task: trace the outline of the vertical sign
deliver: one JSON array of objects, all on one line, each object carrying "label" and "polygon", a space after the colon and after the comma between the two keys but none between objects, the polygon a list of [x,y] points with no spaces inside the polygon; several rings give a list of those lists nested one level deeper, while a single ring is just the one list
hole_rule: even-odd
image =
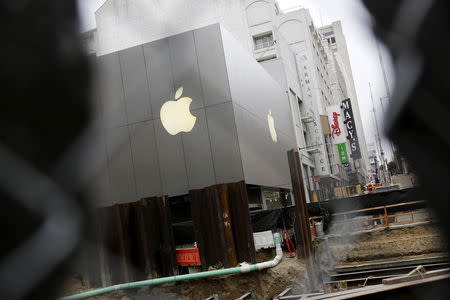
[{"label": "vertical sign", "polygon": [[341,109],[339,105],[335,105],[327,108],[328,116],[328,121],[329,121],[332,140],[334,145],[344,143],[346,142],[344,126],[343,119],[343,115]]},{"label": "vertical sign", "polygon": [[352,108],[351,102],[350,99],[347,99],[342,101],[342,106],[344,117],[344,123],[346,127],[348,134],[347,139],[349,140],[350,144],[351,155],[353,159],[359,159],[361,158],[361,154],[355,124]]},{"label": "vertical sign", "polygon": [[348,162],[348,157],[347,155],[346,144],[344,143],[337,145],[338,149],[338,150],[340,161],[343,164],[347,164]]}]

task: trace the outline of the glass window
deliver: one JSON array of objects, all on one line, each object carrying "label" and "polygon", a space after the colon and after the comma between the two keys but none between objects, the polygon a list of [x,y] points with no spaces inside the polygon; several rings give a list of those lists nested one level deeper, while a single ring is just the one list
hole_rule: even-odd
[{"label": "glass window", "polygon": [[268,34],[257,36],[253,38],[254,40],[255,51],[256,50],[266,48],[274,45],[273,36],[273,34],[272,33],[268,33]]}]

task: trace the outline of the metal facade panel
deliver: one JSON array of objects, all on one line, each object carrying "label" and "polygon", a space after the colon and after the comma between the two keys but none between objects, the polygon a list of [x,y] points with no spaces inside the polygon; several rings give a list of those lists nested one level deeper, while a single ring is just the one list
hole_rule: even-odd
[{"label": "metal facade panel", "polygon": [[196,48],[203,93],[205,106],[227,102],[231,99],[226,66],[222,41],[219,24],[205,27],[194,31],[194,37]]},{"label": "metal facade panel", "polygon": [[284,186],[290,184],[289,170],[287,159],[287,151],[295,147],[295,141],[281,132],[277,132],[277,143],[273,142],[271,137],[267,120],[263,120],[239,106],[238,104],[234,104],[234,108],[236,120],[236,124],[239,138],[240,150],[245,178],[246,183],[267,186]]},{"label": "metal facade panel", "polygon": [[137,199],[131,151],[128,127],[124,126],[106,130],[106,140],[108,159],[112,203],[124,203],[136,201]]},{"label": "metal facade panel", "polygon": [[146,70],[142,46],[137,46],[119,52],[123,83],[127,116],[128,123],[133,123],[141,121],[150,120],[152,115],[151,111]]},{"label": "metal facade panel", "polygon": [[272,141],[267,124],[235,103],[234,107],[237,129],[240,140],[240,148],[246,182],[248,183],[269,186],[273,186],[280,182],[279,177],[276,158],[278,146]]},{"label": "metal facade panel", "polygon": [[206,114],[208,125],[208,129],[210,137],[215,174],[217,183],[226,183],[243,180],[243,175],[241,157],[239,149],[239,145],[234,117],[234,114],[231,102],[206,107]]},{"label": "metal facade panel", "polygon": [[127,124],[127,118],[126,114],[123,90],[121,71],[118,53],[112,53],[98,58],[99,71],[101,74],[99,81],[99,86],[104,118],[104,123],[107,128],[113,128]]},{"label": "metal facade panel", "polygon": [[204,109],[199,109],[191,112],[196,116],[196,123],[192,131],[188,133],[184,133],[181,135],[183,143],[189,186],[189,189],[198,189],[215,184],[215,180],[211,149],[206,119],[206,115]]},{"label": "metal facade panel", "polygon": [[289,136],[295,137],[293,127],[292,116],[287,91],[284,91],[277,81],[258,63],[255,60],[252,55],[242,48],[238,42],[233,38],[229,32],[221,28],[227,68],[230,86],[232,101],[261,118],[266,119],[270,110],[275,120],[275,125],[278,130]]},{"label": "metal facade panel", "polygon": [[[110,203],[131,202],[143,197],[166,195],[173,196],[187,194],[190,189],[197,189],[216,184],[245,180],[249,183],[272,186],[285,185],[288,174],[286,151],[294,147],[295,142],[288,99],[279,85],[255,62],[254,58],[243,50],[235,49],[242,46],[225,38],[227,46],[222,46],[223,30],[217,24],[129,49],[117,53],[99,57],[99,64],[102,77],[100,89],[103,111],[108,124],[106,143],[108,162],[108,176],[100,180],[109,179]],[[172,136],[163,127],[159,117],[162,104],[174,98],[175,90],[181,85],[184,89],[183,96],[192,98],[191,112],[198,118],[192,132]],[[274,117],[278,138],[278,143],[272,143],[266,118],[270,108]],[[115,103],[117,111],[113,116],[105,104]],[[113,146],[115,140],[121,141],[116,152]]]},{"label": "metal facade panel", "polygon": [[136,183],[137,194],[139,198],[163,195],[162,194],[161,181],[156,146],[156,142],[153,121],[148,121],[144,122],[138,123],[129,126],[131,145],[132,153],[133,157],[134,171]]},{"label": "metal facade panel", "polygon": [[194,32],[190,31],[185,33],[179,34],[168,38],[171,58],[175,90],[177,90],[180,86],[184,88],[183,96],[192,98],[191,109],[193,110],[204,106],[203,101],[203,96],[201,88],[200,77],[193,33]]},{"label": "metal facade panel", "polygon": [[181,135],[172,136],[164,129],[159,119],[156,119],[154,123],[156,135],[156,141],[161,174],[161,178],[163,190],[163,194],[170,196],[186,194],[188,191],[188,185],[184,152],[182,145]]},{"label": "metal facade panel", "polygon": [[145,62],[147,72],[153,118],[160,118],[160,109],[164,102],[173,99],[175,93],[171,67],[168,39],[163,39],[143,45]]},{"label": "metal facade panel", "polygon": [[83,164],[95,170],[93,178],[89,181],[89,185],[87,188],[90,195],[94,200],[96,205],[101,206],[108,206],[112,204],[111,197],[109,175],[108,170],[109,166],[108,165],[105,134],[103,129],[97,127],[95,131],[95,138],[88,149],[86,149],[86,153],[82,159]]}]

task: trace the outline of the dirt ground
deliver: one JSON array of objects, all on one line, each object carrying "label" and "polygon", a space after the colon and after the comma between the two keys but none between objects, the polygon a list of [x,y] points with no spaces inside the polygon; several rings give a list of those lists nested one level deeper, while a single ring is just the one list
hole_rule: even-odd
[{"label": "dirt ground", "polygon": [[[231,275],[214,278],[210,278],[193,280],[164,285],[151,288],[148,287],[135,290],[120,291],[91,298],[98,300],[127,300],[160,299],[164,300],[187,299],[204,299],[217,293],[220,300],[235,299],[250,291],[254,292],[258,299],[270,299],[281,292],[288,286],[293,286],[295,291],[301,293],[306,292],[305,269],[305,262],[296,258],[287,258],[285,254],[283,259],[276,267],[258,272],[254,272],[237,275]],[[68,280],[64,289],[63,295],[70,295],[89,290],[82,285],[80,280],[76,279]],[[258,253],[257,261],[259,262],[272,259],[275,255],[273,250]]]},{"label": "dirt ground", "polygon": [[324,250],[321,254],[321,260],[328,261],[333,265],[349,262],[355,262],[389,258],[445,252],[445,245],[441,235],[435,225],[429,224],[411,227],[394,229],[388,229],[380,231],[360,234],[356,236],[338,237],[328,238],[328,255]]}]

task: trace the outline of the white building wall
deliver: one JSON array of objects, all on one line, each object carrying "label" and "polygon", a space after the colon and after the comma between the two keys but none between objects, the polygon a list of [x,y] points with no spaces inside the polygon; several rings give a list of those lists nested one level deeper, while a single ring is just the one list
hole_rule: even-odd
[{"label": "white building wall", "polygon": [[276,22],[276,26],[278,33],[284,37],[295,56],[297,72],[299,77],[303,98],[302,120],[303,126],[307,128],[307,150],[311,153],[314,158],[315,164],[315,175],[328,175],[332,173],[326,149],[326,145],[320,120],[320,115],[326,114],[326,109],[327,101],[324,95],[326,95],[329,100],[331,96],[327,92],[322,76],[326,76],[325,66],[322,61],[319,49],[320,41],[315,40],[313,33],[310,30],[310,25],[313,26],[308,10],[304,9],[300,9],[289,13],[278,15]]},{"label": "white building wall", "polygon": [[253,49],[255,59],[259,61],[272,76],[279,76],[274,70],[273,65],[275,64],[283,68],[285,84],[285,88],[291,107],[298,149],[300,149],[304,157],[307,157],[306,163],[314,167],[314,162],[313,157],[306,152],[306,145],[303,132],[304,128],[301,119],[302,115],[300,111],[299,101],[302,102],[303,96],[296,64],[296,56],[285,37],[281,34],[276,26],[279,12],[275,1],[271,0],[263,1],[257,1],[247,0],[245,2],[247,22],[249,26],[249,40],[253,43],[255,38],[267,34],[272,34],[274,41],[273,46],[268,47],[261,49]]},{"label": "white building wall", "polygon": [[243,0],[151,0],[108,0],[95,12],[98,36],[98,55],[102,55],[173,35],[215,23],[220,23],[247,49],[251,50],[251,44],[248,38],[248,28],[244,12]]}]

